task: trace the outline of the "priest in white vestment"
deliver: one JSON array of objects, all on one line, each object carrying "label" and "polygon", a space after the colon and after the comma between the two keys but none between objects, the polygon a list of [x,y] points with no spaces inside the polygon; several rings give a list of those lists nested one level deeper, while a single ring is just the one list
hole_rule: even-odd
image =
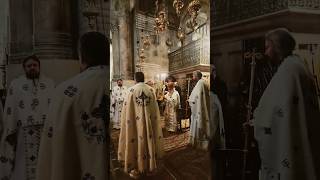
[{"label": "priest in white vestment", "polygon": [[23,62],[23,66],[25,74],[12,81],[9,87],[4,109],[3,129],[0,146],[0,179],[17,180],[35,180],[36,168],[38,157],[38,151],[40,143],[41,134],[44,124],[47,120],[47,114],[49,105],[52,100],[51,98],[51,94],[54,88],[54,84],[52,80],[47,78],[42,74],[40,74],[40,60],[34,55],[33,55],[26,58]]},{"label": "priest in white vestment", "polygon": [[194,147],[202,149],[207,150],[209,145],[210,140],[210,136],[212,129],[210,129],[211,125],[210,124],[209,111],[210,101],[209,92],[209,88],[205,81],[205,80],[202,79],[202,73],[199,71],[195,71],[193,74],[193,79],[197,81],[197,82],[194,88],[191,93],[188,101],[191,108],[191,117],[190,134],[190,138],[189,143]]},{"label": "priest in white vestment", "polygon": [[121,118],[121,126],[118,150],[118,158],[124,165],[124,171],[128,173],[133,177],[138,177],[143,174],[155,171],[158,166],[158,159],[162,157],[163,153],[163,143],[162,145],[163,138],[160,119],[160,115],[158,106],[155,95],[152,88],[144,83],[144,74],[141,72],[136,72],[135,77],[137,84],[128,89],[128,94],[125,100]]},{"label": "priest in white vestment", "polygon": [[164,97],[165,107],[164,112],[165,122],[165,126],[166,130],[172,132],[176,132],[178,128],[178,119],[179,113],[178,115],[178,110],[180,107],[180,96],[178,92],[178,91],[175,90],[174,85],[175,81],[174,77],[170,76],[166,79],[168,90]]},{"label": "priest in white vestment", "polygon": [[[225,128],[224,125],[223,112],[222,107],[220,101],[218,97],[213,91],[213,89],[211,89],[210,94],[210,130],[211,128],[210,135],[210,144],[209,149],[210,147],[211,167],[211,179],[215,180],[222,176],[221,172],[221,168],[223,168],[223,164],[221,160],[219,159],[220,157],[220,150],[226,148]],[[211,80],[211,88],[216,84],[214,85]]]},{"label": "priest in white vestment", "polygon": [[46,122],[40,147],[37,176],[37,180],[82,180],[86,179],[95,180],[104,180],[109,179],[109,171],[108,167],[109,163],[109,141],[108,130],[109,122],[107,117],[109,109],[108,94],[108,75],[109,43],[106,37],[102,34],[98,32],[87,32],[80,39],[80,49],[81,73],[59,85],[54,96],[54,100],[50,109],[48,122]]},{"label": "priest in white vestment", "polygon": [[287,180],[316,180],[320,179],[320,145],[319,141],[320,131],[320,116],[317,99],[316,91],[311,74],[301,58],[292,54],[295,44],[295,39],[285,30],[279,29],[269,32],[266,36],[266,50],[265,54],[275,63],[279,64],[278,70],[267,87],[255,111],[253,124],[255,131],[255,137],[258,143],[261,160],[261,165],[260,180],[270,180],[274,179]]},{"label": "priest in white vestment", "polygon": [[111,101],[111,105],[113,110],[112,119],[112,127],[115,129],[120,129],[121,115],[124,99],[126,96],[127,87],[125,86],[123,86],[123,82],[122,79],[118,79],[117,82],[117,86],[114,87],[112,91]]}]

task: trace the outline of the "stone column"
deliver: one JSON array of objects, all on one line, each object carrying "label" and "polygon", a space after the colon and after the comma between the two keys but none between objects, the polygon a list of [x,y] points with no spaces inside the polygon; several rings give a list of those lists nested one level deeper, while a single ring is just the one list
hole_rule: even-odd
[{"label": "stone column", "polygon": [[119,35],[120,41],[119,39],[120,51],[120,68],[121,76],[125,79],[133,79],[133,47],[132,40],[133,36],[132,29],[132,23],[130,15],[121,13],[118,24],[119,24]]},{"label": "stone column", "polygon": [[76,1],[50,0],[10,0],[10,62],[8,66],[7,77],[8,85],[11,81],[11,80],[24,73],[21,63],[21,60],[32,53],[35,53],[39,58],[41,62],[41,74],[44,74],[54,80],[57,84],[79,73],[79,61],[73,56],[77,53],[75,48],[77,37],[74,33],[77,26],[76,22],[72,17],[74,9],[73,4]]},{"label": "stone column", "polygon": [[[109,1],[99,0],[78,0],[78,13],[77,11],[78,16],[79,36],[80,36],[85,33],[91,31],[97,31],[109,37],[109,33],[110,27],[109,28],[110,20],[110,0]],[[89,10],[91,15],[91,17],[87,17],[89,16],[84,12]],[[89,18],[91,18],[90,22]],[[92,15],[95,14],[95,16]]]},{"label": "stone column", "polygon": [[72,24],[71,11],[71,1],[53,0],[34,0],[33,12],[34,24],[34,52],[42,59],[50,59],[54,58],[63,59],[68,59],[72,58],[72,52],[73,54],[72,45],[71,28]]},{"label": "stone column", "polygon": [[120,77],[126,80],[132,80],[133,78],[134,67],[133,66],[133,52],[134,48],[133,43],[133,35],[134,37],[133,30],[134,26],[133,21],[133,9],[134,5],[132,0],[128,1],[112,1],[111,8],[110,23],[117,27],[115,29],[114,27],[112,43],[113,49],[113,62],[114,78],[118,78]]},{"label": "stone column", "polygon": [[113,80],[120,78],[121,72],[120,55],[120,44],[119,31],[119,27],[116,21],[112,21],[111,29],[112,33],[112,59],[111,59],[113,62],[112,72]]},{"label": "stone column", "polygon": [[9,40],[10,46],[10,64],[16,64],[20,63],[22,59],[32,53],[33,49],[33,25],[32,27],[33,22],[32,5],[32,1],[28,0],[9,0],[9,14],[10,18],[9,26],[10,31],[9,36],[10,36]]}]

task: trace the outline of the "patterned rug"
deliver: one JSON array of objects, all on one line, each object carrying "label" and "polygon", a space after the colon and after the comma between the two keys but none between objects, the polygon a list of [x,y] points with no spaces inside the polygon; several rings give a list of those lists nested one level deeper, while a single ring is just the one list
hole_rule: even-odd
[{"label": "patterned rug", "polygon": [[[186,131],[179,133],[170,133],[164,132],[164,151],[172,151],[172,150],[181,148],[187,145],[188,144],[189,136],[189,130],[186,130]],[[112,137],[112,144],[115,152],[117,152],[118,143],[119,139],[120,130],[114,130],[116,129],[112,130],[111,139]]]},{"label": "patterned rug", "polygon": [[167,136],[164,137],[164,151],[170,151],[184,147],[188,144],[190,131],[185,131],[181,133],[174,133],[176,134],[165,137]]},{"label": "patterned rug", "polygon": [[179,180],[208,180],[210,177],[210,160],[209,153],[189,147],[185,147],[185,148],[180,149],[167,154],[164,159],[164,166],[169,173],[174,179]]},{"label": "patterned rug", "polygon": [[[182,131],[184,132],[170,133],[164,130],[164,149],[166,153],[161,162],[158,173],[154,176],[150,177],[144,177],[140,180],[148,179],[161,180],[182,180],[186,179],[191,180],[202,180],[209,179],[210,175],[210,159],[207,152],[195,149],[187,146],[189,137],[189,128]],[[118,141],[120,130],[113,130],[111,135],[114,153],[112,158],[116,158],[116,154],[118,145]],[[115,179],[131,180],[131,178],[120,170]]]},{"label": "patterned rug", "polygon": [[[182,132],[180,132],[170,133],[163,129],[163,133],[164,139],[164,151],[170,151],[184,147],[188,144],[190,131],[189,132],[188,126],[189,128],[189,120],[186,119],[181,121]],[[120,130],[117,130],[113,129],[111,135],[113,146],[115,151],[117,152],[118,143],[119,139]],[[161,117],[161,124],[162,128],[164,128],[164,123],[165,125],[164,118],[165,117]]]},{"label": "patterned rug", "polygon": [[[188,128],[186,128],[180,132],[170,133],[163,129],[164,141],[164,149],[166,153],[162,161],[161,161],[158,173],[154,176],[141,178],[141,180],[147,179],[162,180],[181,180],[185,179],[192,180],[209,179],[210,173],[210,159],[207,153],[203,151],[188,147],[189,136],[190,132]],[[118,145],[120,130],[112,130],[111,136],[112,140],[113,151],[114,153],[112,158],[116,158],[116,154]],[[116,179],[120,179],[127,180],[131,179],[125,174],[120,172],[116,177]],[[190,127],[188,121],[182,121],[182,127]]]}]

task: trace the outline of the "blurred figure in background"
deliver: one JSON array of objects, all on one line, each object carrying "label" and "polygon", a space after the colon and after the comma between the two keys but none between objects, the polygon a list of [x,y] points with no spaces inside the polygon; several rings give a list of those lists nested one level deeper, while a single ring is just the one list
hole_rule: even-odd
[{"label": "blurred figure in background", "polygon": [[261,160],[261,167],[260,180],[280,179],[283,180],[299,180],[303,179],[316,180],[320,178],[320,146],[318,141],[320,124],[320,117],[315,86],[311,74],[301,58],[293,54],[296,43],[293,37],[287,30],[281,29],[276,29],[267,33],[265,37],[265,55],[269,57],[272,62],[279,67],[263,94],[255,111],[253,124],[255,131],[255,137],[258,143]]},{"label": "blurred figure in background", "polygon": [[116,129],[120,129],[121,121],[121,113],[123,105],[124,100],[126,96],[127,87],[125,86],[123,86],[123,81],[122,79],[118,79],[117,82],[117,86],[114,87],[112,91],[111,102],[111,106],[113,110],[112,123],[112,127]]},{"label": "blurred figure in background", "polygon": [[109,137],[108,133],[109,123],[109,98],[107,97],[109,94],[108,72],[109,68],[109,49],[110,45],[108,39],[102,34],[98,32],[87,32],[80,39],[80,53],[81,73],[59,85],[56,89],[50,110],[48,120],[45,124],[39,152],[39,161],[37,167],[39,170],[37,173],[37,180],[56,180],[87,179],[104,180],[109,178]]}]

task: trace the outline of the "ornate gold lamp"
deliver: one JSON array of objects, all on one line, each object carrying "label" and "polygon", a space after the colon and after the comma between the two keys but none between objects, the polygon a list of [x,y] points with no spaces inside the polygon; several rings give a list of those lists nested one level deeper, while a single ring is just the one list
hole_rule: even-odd
[{"label": "ornate gold lamp", "polygon": [[199,0],[192,0],[189,4],[187,10],[192,19],[191,24],[189,25],[193,30],[197,25],[196,19],[201,8],[201,5]]},{"label": "ornate gold lamp", "polygon": [[186,34],[185,34],[184,30],[180,27],[179,26],[177,33],[177,35],[176,35],[179,40],[180,40],[181,44],[182,46],[185,39]]},{"label": "ornate gold lamp", "polygon": [[181,14],[181,11],[184,6],[184,4],[183,0],[174,0],[173,2],[173,6],[175,9],[178,16]]},{"label": "ornate gold lamp", "polygon": [[150,36],[148,35],[145,36],[140,39],[142,39],[143,47],[146,49],[148,49],[151,44],[150,40]]},{"label": "ornate gold lamp", "polygon": [[151,43],[150,42],[149,36],[147,35],[146,37],[142,36],[141,39],[142,45],[141,43],[139,49],[138,47],[139,59],[136,65],[137,70],[141,72],[143,71],[142,65],[145,61],[146,57],[144,51],[146,50],[144,49],[149,47]]},{"label": "ornate gold lamp", "polygon": [[168,23],[167,19],[165,15],[165,11],[162,10],[161,12],[160,10],[156,18],[155,19],[155,24],[154,29],[156,32],[158,34],[165,31],[167,27]]}]

